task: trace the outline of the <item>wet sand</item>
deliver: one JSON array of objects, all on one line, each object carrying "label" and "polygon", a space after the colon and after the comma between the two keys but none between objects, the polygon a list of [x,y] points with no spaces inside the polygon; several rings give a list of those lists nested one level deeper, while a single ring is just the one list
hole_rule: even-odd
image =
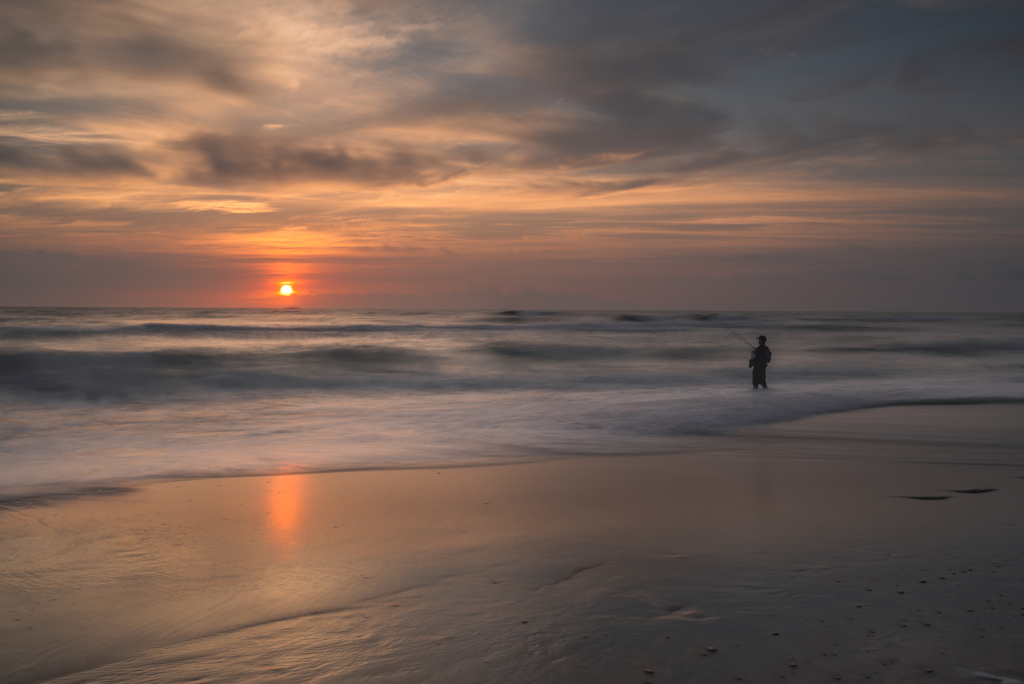
[{"label": "wet sand", "polygon": [[324,473],[167,482],[103,490],[86,496],[23,502],[0,511],[0,680],[10,684],[29,682],[620,682],[959,682],[987,675],[1024,678],[1024,405],[891,407],[810,419],[722,438],[704,452],[637,457],[603,457],[469,468]]}]

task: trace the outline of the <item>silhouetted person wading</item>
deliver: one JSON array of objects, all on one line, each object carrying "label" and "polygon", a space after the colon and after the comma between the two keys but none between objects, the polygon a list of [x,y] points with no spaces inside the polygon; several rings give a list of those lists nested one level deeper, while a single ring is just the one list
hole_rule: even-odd
[{"label": "silhouetted person wading", "polygon": [[771,351],[765,344],[767,338],[764,335],[758,336],[759,346],[752,350],[749,362],[749,367],[753,369],[752,374],[753,387],[756,391],[759,385],[767,389],[766,378],[766,370],[767,366],[771,361]]}]

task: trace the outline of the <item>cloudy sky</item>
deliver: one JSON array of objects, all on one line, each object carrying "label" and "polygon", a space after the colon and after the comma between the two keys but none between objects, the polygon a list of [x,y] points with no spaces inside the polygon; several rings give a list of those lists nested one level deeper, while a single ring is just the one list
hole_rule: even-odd
[{"label": "cloudy sky", "polygon": [[[1024,310],[1024,1],[1011,0],[0,0],[0,305],[345,306],[498,306],[702,309],[847,310]],[[285,281],[298,293],[289,301],[275,294]]]}]

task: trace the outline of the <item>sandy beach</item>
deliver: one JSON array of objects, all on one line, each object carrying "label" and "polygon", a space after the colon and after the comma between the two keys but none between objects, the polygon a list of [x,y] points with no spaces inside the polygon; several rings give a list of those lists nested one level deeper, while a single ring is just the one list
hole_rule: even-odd
[{"label": "sandy beach", "polygon": [[6,502],[0,513],[0,677],[8,684],[36,682],[637,682],[952,682],[987,676],[1024,679],[1024,405],[886,407],[802,420],[710,440],[706,451],[629,457],[589,457],[480,467],[294,474],[115,485],[72,496]]}]

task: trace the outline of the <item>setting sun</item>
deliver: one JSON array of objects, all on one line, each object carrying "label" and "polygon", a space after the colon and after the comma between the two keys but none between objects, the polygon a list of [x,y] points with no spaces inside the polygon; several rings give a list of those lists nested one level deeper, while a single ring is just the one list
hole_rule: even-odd
[{"label": "setting sun", "polygon": [[285,296],[291,296],[293,293],[293,289],[291,285],[287,284],[280,285],[279,294]]}]

